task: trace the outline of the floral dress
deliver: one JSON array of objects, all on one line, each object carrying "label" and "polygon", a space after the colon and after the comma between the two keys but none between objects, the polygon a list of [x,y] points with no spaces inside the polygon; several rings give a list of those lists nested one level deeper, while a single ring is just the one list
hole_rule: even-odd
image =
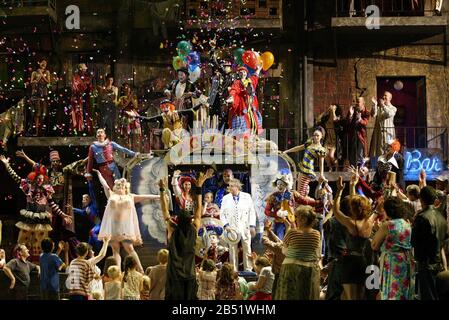
[{"label": "floral dress", "polygon": [[393,219],[395,220],[386,221],[388,233],[380,249],[381,251],[380,263],[381,271],[381,284],[380,288],[382,300],[408,300],[413,299],[414,291],[413,275],[414,271],[414,267],[411,249],[411,224],[403,219]]}]

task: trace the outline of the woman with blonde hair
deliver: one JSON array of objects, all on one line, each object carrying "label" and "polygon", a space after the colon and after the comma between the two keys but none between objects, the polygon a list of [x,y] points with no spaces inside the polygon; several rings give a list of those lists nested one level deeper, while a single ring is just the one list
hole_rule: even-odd
[{"label": "woman with blonde hair", "polygon": [[342,269],[341,282],[343,286],[342,300],[359,300],[364,298],[365,291],[364,290],[365,286],[367,261],[364,255],[366,246],[369,245],[369,240],[377,214],[371,215],[372,210],[368,198],[361,196],[355,195],[355,186],[358,180],[358,176],[354,175],[351,179],[350,184],[350,192],[351,196],[349,205],[350,209],[350,213],[343,213],[340,209],[340,200],[344,186],[342,177],[340,176],[337,183],[337,189],[338,189],[334,203],[334,213],[336,218],[346,229],[346,242],[347,248],[342,257]]},{"label": "woman with blonde hair", "polygon": [[115,180],[112,191],[104,178],[98,170],[94,170],[98,175],[100,182],[104,188],[105,194],[108,200],[104,213],[98,238],[101,240],[111,236],[111,245],[113,253],[119,267],[121,266],[120,243],[124,247],[125,251],[136,260],[138,272],[143,273],[143,269],[138,256],[134,249],[134,245],[141,245],[142,241],[137,214],[134,204],[146,200],[160,199],[160,195],[138,195],[130,193],[130,184],[124,178]]},{"label": "woman with blonde hair", "polygon": [[285,254],[285,258],[282,264],[278,282],[274,298],[276,300],[318,300],[320,291],[320,270],[319,263],[321,256],[321,237],[320,232],[314,229],[317,222],[317,216],[314,210],[311,206],[299,206],[295,212],[295,216],[297,223],[297,228],[289,230],[285,236],[283,252]]}]

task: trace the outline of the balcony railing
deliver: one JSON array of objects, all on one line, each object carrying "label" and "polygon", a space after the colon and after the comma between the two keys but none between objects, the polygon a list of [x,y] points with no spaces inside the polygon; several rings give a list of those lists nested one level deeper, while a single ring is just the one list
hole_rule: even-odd
[{"label": "balcony railing", "polygon": [[35,7],[39,6],[53,8],[51,9],[56,10],[56,0],[0,0],[0,7],[16,8],[17,7]]},{"label": "balcony railing", "polygon": [[432,7],[432,0],[335,0],[335,17],[364,17],[371,13],[366,11],[367,7],[371,5],[377,6],[381,17],[391,17],[424,16],[430,16],[434,14],[439,14],[435,7]]}]

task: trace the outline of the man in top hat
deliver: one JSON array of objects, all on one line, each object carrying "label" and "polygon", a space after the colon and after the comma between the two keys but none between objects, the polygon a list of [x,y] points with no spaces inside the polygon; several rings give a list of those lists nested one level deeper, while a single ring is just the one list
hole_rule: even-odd
[{"label": "man in top hat", "polygon": [[[251,238],[255,236],[256,232],[255,228],[257,219],[254,204],[250,194],[241,191],[241,182],[236,179],[232,179],[229,183],[230,193],[224,196],[222,202],[220,213],[220,218],[224,226],[225,232],[235,231],[240,234],[243,252],[243,263],[244,271],[252,271],[253,266],[251,261],[248,257],[251,253]],[[230,262],[234,267],[235,271],[239,271],[238,250],[238,243],[228,243],[229,249]]]},{"label": "man in top hat", "polygon": [[72,108],[71,113],[71,127],[76,133],[86,131],[91,134],[93,128],[92,121],[92,114],[90,100],[93,87],[92,84],[92,79],[87,71],[87,67],[85,63],[79,63],[77,72],[73,75],[72,82],[72,95],[71,104]]},{"label": "man in top hat", "polygon": [[222,60],[218,62],[215,53],[212,58],[213,71],[214,73],[211,79],[211,86],[208,99],[209,108],[209,114],[212,118],[212,122],[217,124],[217,128],[221,129],[224,125],[227,129],[227,124],[226,117],[227,119],[226,101],[230,95],[228,90],[231,86],[234,80],[236,80],[236,75],[232,71],[231,65],[233,64],[228,60]]},{"label": "man in top hat", "polygon": [[230,104],[228,108],[228,125],[233,130],[235,135],[242,135],[245,137],[251,134],[256,135],[262,133],[262,118],[259,109],[258,101],[256,92],[261,66],[259,66],[253,75],[248,78],[249,70],[245,67],[238,67],[238,73],[239,79],[234,81],[229,91],[230,96],[226,102]]},{"label": "man in top hat", "polygon": [[177,70],[178,79],[172,81],[165,91],[165,95],[172,100],[178,111],[189,109],[193,107],[193,102],[192,98],[197,98],[201,95],[201,91],[197,90],[196,86],[188,80],[189,73],[187,68],[181,68]]}]

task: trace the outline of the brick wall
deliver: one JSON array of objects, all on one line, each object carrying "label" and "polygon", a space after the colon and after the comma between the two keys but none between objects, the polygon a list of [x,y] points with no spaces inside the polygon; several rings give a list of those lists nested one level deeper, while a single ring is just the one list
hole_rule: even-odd
[{"label": "brick wall", "polygon": [[335,67],[315,65],[314,68],[313,92],[314,98],[314,102],[313,109],[315,117],[320,113],[326,110],[330,104],[335,103],[340,104],[346,112],[356,94],[353,64],[353,60],[345,59],[340,59]]}]

